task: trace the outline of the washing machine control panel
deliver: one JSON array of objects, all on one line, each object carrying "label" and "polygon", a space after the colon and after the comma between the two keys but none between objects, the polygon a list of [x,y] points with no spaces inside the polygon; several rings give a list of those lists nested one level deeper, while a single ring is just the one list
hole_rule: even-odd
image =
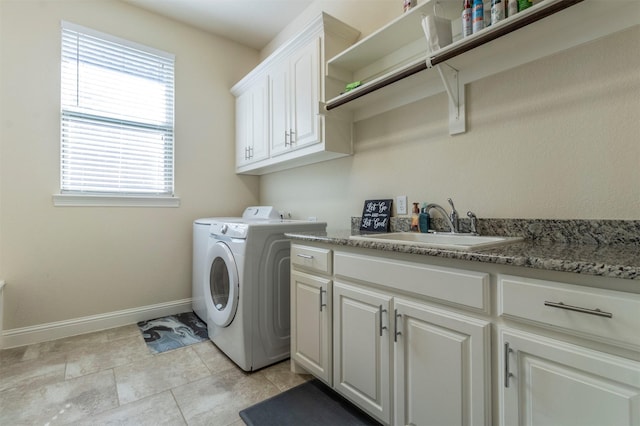
[{"label": "washing machine control panel", "polygon": [[210,234],[216,236],[223,236],[231,238],[238,238],[245,239],[247,235],[248,231],[248,225],[244,223],[215,222],[210,225]]}]

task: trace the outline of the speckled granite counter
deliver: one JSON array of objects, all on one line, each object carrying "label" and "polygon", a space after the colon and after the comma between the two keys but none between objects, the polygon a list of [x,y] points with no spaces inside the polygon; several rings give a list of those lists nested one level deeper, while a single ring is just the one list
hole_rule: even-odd
[{"label": "speckled granite counter", "polygon": [[[320,242],[338,245],[431,256],[454,259],[524,267],[555,271],[576,273],[623,279],[640,280],[640,246],[633,241],[620,244],[591,244],[551,241],[534,238],[505,246],[467,251],[461,251],[420,247],[410,245],[363,241],[348,238],[356,232],[347,230],[327,233],[287,233],[288,237],[294,240]],[[523,236],[521,233],[511,236]]]}]

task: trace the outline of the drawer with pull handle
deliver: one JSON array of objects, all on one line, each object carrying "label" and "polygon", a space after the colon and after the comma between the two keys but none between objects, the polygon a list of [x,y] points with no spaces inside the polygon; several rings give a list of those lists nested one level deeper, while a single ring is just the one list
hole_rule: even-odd
[{"label": "drawer with pull handle", "polygon": [[302,267],[314,271],[326,274],[332,274],[332,261],[331,250],[315,247],[292,244],[291,249],[291,261],[292,265]]},{"label": "drawer with pull handle", "polygon": [[503,316],[563,329],[576,334],[596,337],[602,340],[640,349],[640,295],[617,291],[586,287],[570,284],[505,275],[499,275],[498,280],[498,313]]}]

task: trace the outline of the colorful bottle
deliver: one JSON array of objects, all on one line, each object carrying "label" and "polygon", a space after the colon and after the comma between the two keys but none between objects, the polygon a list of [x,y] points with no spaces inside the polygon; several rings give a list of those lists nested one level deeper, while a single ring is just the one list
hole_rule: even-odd
[{"label": "colorful bottle", "polygon": [[427,211],[426,210],[426,203],[424,203],[423,202],[421,211],[419,215],[419,231],[422,233],[427,233],[429,228],[429,215]]},{"label": "colorful bottle", "polygon": [[466,37],[472,34],[472,17],[471,19],[472,11],[471,0],[463,0],[462,21],[462,37]]},{"label": "colorful bottle", "polygon": [[474,0],[472,10],[472,32],[475,33],[483,29],[484,29],[484,6],[482,0]]},{"label": "colorful bottle", "polygon": [[418,206],[419,203],[413,203],[412,215],[411,222],[411,231],[419,231],[419,218],[420,210]]},{"label": "colorful bottle", "polygon": [[493,25],[497,23],[505,18],[505,14],[504,1],[502,0],[492,0],[491,5],[491,24]]}]

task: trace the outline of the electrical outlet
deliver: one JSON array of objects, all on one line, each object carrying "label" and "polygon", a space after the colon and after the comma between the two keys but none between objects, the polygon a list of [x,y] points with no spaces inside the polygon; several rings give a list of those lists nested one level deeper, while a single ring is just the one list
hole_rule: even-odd
[{"label": "electrical outlet", "polygon": [[407,195],[402,195],[404,196],[397,196],[396,199],[396,210],[397,214],[401,215],[405,215],[408,214],[407,206],[408,200]]}]

